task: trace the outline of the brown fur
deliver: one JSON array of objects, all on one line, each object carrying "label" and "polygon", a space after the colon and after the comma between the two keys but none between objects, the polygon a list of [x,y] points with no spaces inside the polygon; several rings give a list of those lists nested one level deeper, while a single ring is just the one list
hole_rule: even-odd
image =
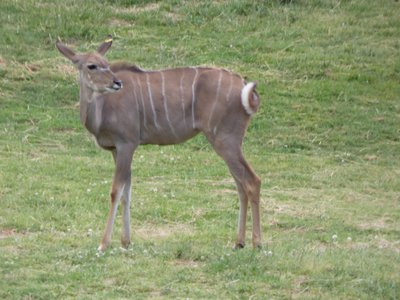
[{"label": "brown fur", "polygon": [[145,71],[136,65],[127,63],[125,62],[115,62],[117,63],[112,63],[110,66],[111,71],[115,73],[122,71],[128,71],[136,73],[141,73],[145,72]]},{"label": "brown fur", "polygon": [[[134,151],[140,144],[154,144],[163,145],[180,143],[192,137],[200,132],[204,134],[215,150],[225,161],[236,183],[240,201],[239,225],[236,246],[244,247],[247,209],[250,201],[253,220],[253,246],[258,247],[261,243],[261,236],[259,202],[261,181],[244,158],[241,148],[243,139],[252,113],[258,109],[259,99],[255,91],[255,85],[247,85],[243,78],[224,69],[196,67],[181,68],[156,71],[145,71],[134,65],[125,63],[117,63],[110,66],[103,56],[112,44],[110,39],[100,45],[96,53],[84,54],[77,54],[58,40],[56,46],[62,54],[73,62],[79,71],[81,121],[94,136],[101,147],[112,152],[115,163],[115,172],[111,193],[111,206],[104,235],[99,248],[103,252],[110,242],[113,225],[119,201],[123,199],[123,228],[121,240],[124,247],[130,244],[130,222],[131,164]],[[243,99],[242,90],[248,100],[248,105]]]}]

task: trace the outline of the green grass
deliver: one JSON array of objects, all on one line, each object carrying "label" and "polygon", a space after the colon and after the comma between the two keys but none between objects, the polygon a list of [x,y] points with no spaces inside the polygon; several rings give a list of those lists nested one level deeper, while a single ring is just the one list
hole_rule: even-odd
[{"label": "green grass", "polygon": [[[128,1],[89,1],[1,0],[0,5],[0,221],[0,299],[110,299],[114,298],[149,299],[400,299],[400,98],[400,5],[398,1],[338,1],[332,0],[294,1]],[[147,146],[138,149],[134,159],[132,218],[133,244],[126,252],[119,248],[120,218],[116,224],[111,248],[102,256],[95,254],[107,216],[113,167],[111,155],[99,149],[80,124],[77,105],[78,90],[74,68],[54,49],[57,36],[80,51],[93,50],[110,32],[115,38],[108,59],[130,61],[148,69],[190,65],[216,65],[226,67],[257,81],[262,103],[261,109],[253,119],[244,142],[246,156],[262,179],[262,225],[265,246],[261,252],[248,248],[233,252],[238,210],[237,198],[233,182],[224,164],[200,136],[184,144],[169,147]]]}]

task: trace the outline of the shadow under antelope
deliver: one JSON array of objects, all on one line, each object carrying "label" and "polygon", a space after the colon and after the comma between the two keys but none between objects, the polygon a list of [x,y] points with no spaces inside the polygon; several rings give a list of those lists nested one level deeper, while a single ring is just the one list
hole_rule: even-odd
[{"label": "shadow under antelope", "polygon": [[58,50],[76,66],[79,72],[80,100],[80,120],[90,133],[94,135],[99,146],[112,152],[115,164],[115,171],[111,192],[111,205],[104,233],[99,248],[103,252],[111,242],[112,230],[117,211],[118,203],[122,198],[123,208],[122,214],[123,222],[121,241],[124,247],[128,247],[131,239],[130,228],[131,168],[133,154],[138,145],[151,144],[163,145],[180,143],[191,138],[200,132],[204,134],[218,155],[224,159],[236,183],[240,202],[240,208],[236,247],[241,249],[245,244],[245,232],[248,201],[251,205],[253,226],[252,231],[253,247],[261,247],[260,213],[259,209],[261,181],[246,161],[241,150],[242,142],[251,116],[259,109],[259,99],[255,89],[256,83],[252,82],[246,83],[243,78],[224,69],[200,67],[189,67],[152,71],[143,70],[133,65],[120,63],[110,65],[103,56],[111,46],[113,40],[109,38],[99,46],[96,52],[84,54],[77,54],[58,39],[56,43]]}]

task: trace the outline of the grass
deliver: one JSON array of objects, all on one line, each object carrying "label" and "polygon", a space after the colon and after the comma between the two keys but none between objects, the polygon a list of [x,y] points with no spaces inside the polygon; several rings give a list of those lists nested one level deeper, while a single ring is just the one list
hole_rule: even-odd
[{"label": "grass", "polygon": [[[332,0],[294,1],[105,1],[61,1],[3,0],[0,4],[0,187],[0,299],[52,299],[56,298],[101,299],[117,298],[194,299],[400,299],[400,294],[400,159],[399,123],[400,117],[399,3],[395,1],[338,1]],[[56,36],[81,51],[93,50],[110,32],[116,39],[107,57],[111,60],[127,60],[149,69],[190,65],[216,65],[226,67],[257,81],[263,107],[253,119],[244,143],[244,152],[262,179],[262,215],[264,246],[263,251],[253,251],[250,246],[238,252],[231,249],[235,236],[238,207],[234,185],[224,164],[200,136],[182,145],[167,147],[147,146],[138,149],[134,159],[132,219],[133,244],[126,252],[119,248],[120,219],[116,224],[111,249],[101,256],[96,253],[108,210],[108,197],[113,171],[112,155],[97,148],[80,124],[77,103],[76,71],[54,48]]]}]

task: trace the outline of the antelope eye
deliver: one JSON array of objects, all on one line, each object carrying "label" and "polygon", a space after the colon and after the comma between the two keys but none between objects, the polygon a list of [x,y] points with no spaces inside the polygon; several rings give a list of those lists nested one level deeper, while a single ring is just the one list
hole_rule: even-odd
[{"label": "antelope eye", "polygon": [[94,70],[98,68],[97,67],[95,64],[91,64],[86,67],[90,70]]}]

